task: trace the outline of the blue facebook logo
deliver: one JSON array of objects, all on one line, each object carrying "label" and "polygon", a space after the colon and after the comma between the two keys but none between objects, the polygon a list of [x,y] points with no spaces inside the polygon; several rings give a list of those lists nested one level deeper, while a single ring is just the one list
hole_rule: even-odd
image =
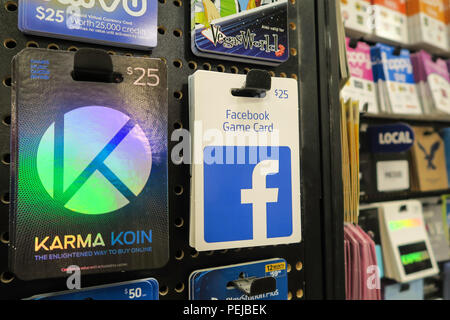
[{"label": "blue facebook logo", "polygon": [[286,237],[291,235],[293,230],[292,217],[291,155],[290,147],[209,146],[204,148],[204,240],[210,243],[217,242],[247,240],[261,240],[269,238]]}]

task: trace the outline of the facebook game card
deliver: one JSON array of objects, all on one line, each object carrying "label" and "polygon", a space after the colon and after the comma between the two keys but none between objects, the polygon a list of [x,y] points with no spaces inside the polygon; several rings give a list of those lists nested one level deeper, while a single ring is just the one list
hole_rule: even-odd
[{"label": "facebook game card", "polygon": [[247,76],[204,71],[198,71],[189,78],[190,97],[190,118],[193,137],[192,160],[190,245],[200,251],[255,246],[293,243],[301,241],[300,216],[300,178],[298,104],[297,81],[293,79],[279,78],[272,78],[272,89],[268,90],[264,97],[250,97],[234,96],[231,89],[243,87]]}]

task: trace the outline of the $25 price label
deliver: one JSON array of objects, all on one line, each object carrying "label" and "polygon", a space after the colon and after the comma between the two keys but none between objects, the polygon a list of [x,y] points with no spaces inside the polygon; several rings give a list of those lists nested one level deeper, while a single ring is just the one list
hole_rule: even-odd
[{"label": "$25 price label", "polygon": [[288,90],[282,89],[275,89],[274,92],[275,96],[279,99],[288,99]]}]

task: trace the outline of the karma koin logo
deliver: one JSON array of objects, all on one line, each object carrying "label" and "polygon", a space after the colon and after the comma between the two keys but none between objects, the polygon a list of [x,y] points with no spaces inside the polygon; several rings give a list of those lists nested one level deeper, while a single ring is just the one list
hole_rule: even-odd
[{"label": "karma koin logo", "polygon": [[103,214],[122,208],[139,195],[143,189],[150,175],[152,163],[151,147],[145,133],[135,121],[121,112],[111,108],[100,106],[88,106],[78,108],[60,116],[51,124],[43,135],[40,141],[37,154],[37,169],[39,177],[45,189],[51,197],[68,209],[85,214]]}]

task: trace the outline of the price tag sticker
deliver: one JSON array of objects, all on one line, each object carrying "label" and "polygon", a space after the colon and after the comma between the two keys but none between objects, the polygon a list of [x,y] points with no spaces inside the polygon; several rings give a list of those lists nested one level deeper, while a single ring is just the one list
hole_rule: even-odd
[{"label": "price tag sticker", "polygon": [[243,87],[246,82],[246,76],[216,72],[198,71],[189,78],[190,98],[190,126],[193,136],[191,192],[191,230],[190,239],[191,245],[200,251],[301,242],[300,215],[300,168],[298,82],[294,79],[271,77],[271,88],[258,97],[240,96],[233,94],[234,89]]}]

